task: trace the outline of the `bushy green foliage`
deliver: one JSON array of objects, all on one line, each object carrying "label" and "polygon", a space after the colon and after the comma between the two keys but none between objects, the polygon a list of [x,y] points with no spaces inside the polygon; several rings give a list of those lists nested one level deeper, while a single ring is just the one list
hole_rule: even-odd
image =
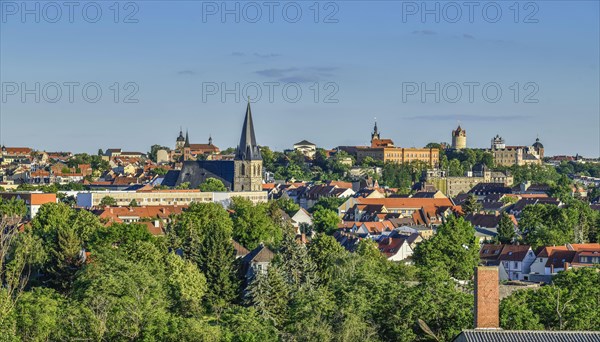
[{"label": "bushy green foliage", "polygon": [[199,189],[203,192],[222,192],[227,191],[227,189],[221,180],[214,178],[210,177],[205,180],[201,185],[200,183]]},{"label": "bushy green foliage", "polygon": [[574,268],[559,273],[554,279],[552,285],[535,289],[519,291],[504,299],[501,304],[501,326],[506,329],[531,330],[600,330],[600,278],[600,267],[590,268]]},{"label": "bushy green foliage", "polygon": [[566,207],[560,207],[549,205],[534,205],[526,206],[521,214],[521,218],[519,222],[519,228],[524,236],[524,240],[534,248],[546,245],[563,245],[567,243],[597,242],[598,221],[599,213],[593,210],[585,203],[574,198]]},{"label": "bushy green foliage", "polygon": [[283,232],[281,226],[277,225],[269,214],[269,205],[265,203],[254,204],[249,200],[238,197],[232,199],[231,211],[233,212],[231,216],[233,223],[233,238],[240,243],[250,249],[254,249],[261,243],[276,245],[281,241]]},{"label": "bushy green foliage", "polygon": [[[222,206],[212,203],[193,204],[167,226],[165,237],[153,237],[142,224],[116,224],[105,226],[89,212],[75,210],[63,204],[44,205],[29,227],[11,242],[6,263],[0,264],[2,283],[0,287],[0,340],[19,341],[93,340],[98,341],[352,341],[450,341],[463,329],[473,328],[473,301],[470,284],[462,285],[457,279],[470,280],[478,260],[478,250],[472,226],[461,218],[451,218],[440,227],[434,237],[417,245],[414,256],[415,266],[387,261],[373,241],[364,238],[353,253],[348,252],[330,235],[318,234],[304,247],[275,217],[281,209],[276,202],[261,207],[235,199],[236,211],[228,212]],[[517,292],[502,302],[502,324],[505,329],[599,329],[600,272],[588,268],[559,273],[551,286]],[[248,242],[271,241],[270,247],[276,255],[269,268],[258,272],[253,279],[246,279],[243,262],[235,261],[232,239],[236,235]],[[597,218],[575,202],[559,213],[528,214],[531,222],[572,223],[582,228]],[[1,202],[0,212],[3,223],[12,214],[19,216],[25,212],[21,202]],[[24,279],[28,265],[34,270],[30,279]],[[13,290],[22,278],[27,282],[24,288]],[[315,213],[330,210],[326,202]]]},{"label": "bushy green foliage", "polygon": [[467,280],[472,279],[474,267],[479,263],[479,245],[475,237],[475,231],[472,225],[461,217],[459,218],[450,217],[448,221],[438,227],[437,232],[433,237],[418,244],[413,255],[413,259],[416,264],[427,269],[442,269],[447,271],[453,277],[458,279]]}]

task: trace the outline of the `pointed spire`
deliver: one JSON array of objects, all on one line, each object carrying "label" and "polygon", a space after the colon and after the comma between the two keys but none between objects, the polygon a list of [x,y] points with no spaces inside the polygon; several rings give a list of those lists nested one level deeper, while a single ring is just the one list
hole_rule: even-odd
[{"label": "pointed spire", "polygon": [[261,160],[262,158],[259,147],[256,142],[251,111],[250,100],[248,96],[248,101],[246,113],[243,126],[239,144],[236,153],[236,159],[241,160]]},{"label": "pointed spire", "polygon": [[211,145],[212,145],[212,136],[213,135],[209,134],[208,144]]},{"label": "pointed spire", "polygon": [[186,134],[184,147],[190,147],[189,136],[188,132],[186,129]]}]

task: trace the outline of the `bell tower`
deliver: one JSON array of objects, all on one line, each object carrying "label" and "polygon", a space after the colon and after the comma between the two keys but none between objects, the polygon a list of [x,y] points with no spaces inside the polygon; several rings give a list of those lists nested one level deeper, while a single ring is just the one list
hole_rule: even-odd
[{"label": "bell tower", "polygon": [[256,142],[251,111],[250,101],[248,100],[247,108],[239,144],[237,147],[234,160],[234,178],[233,191],[239,192],[242,191],[262,191],[262,158],[260,149]]},{"label": "bell tower", "polygon": [[373,132],[371,135],[371,143],[375,140],[380,140],[380,136],[378,130],[376,118],[375,119],[375,120]]}]

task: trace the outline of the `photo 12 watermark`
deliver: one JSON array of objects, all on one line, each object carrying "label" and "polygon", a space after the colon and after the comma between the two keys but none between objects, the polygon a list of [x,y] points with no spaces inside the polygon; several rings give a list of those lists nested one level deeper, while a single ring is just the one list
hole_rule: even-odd
[{"label": "photo 12 watermark", "polygon": [[102,84],[95,82],[62,81],[64,82],[1,82],[1,103],[8,103],[97,103],[101,101],[110,101],[114,103],[125,104],[135,104],[139,103],[138,95],[139,91],[139,85],[135,82],[115,82],[102,85]]},{"label": "photo 12 watermark", "polygon": [[488,23],[492,24],[505,21],[508,22],[530,24],[540,23],[538,16],[540,9],[538,2],[506,1],[491,2],[479,1],[402,1],[401,6],[401,13],[402,23]]},{"label": "photo 12 watermark", "polygon": [[140,9],[139,3],[130,1],[125,2],[119,1],[6,1],[2,0],[0,3],[0,20],[1,24],[14,23],[76,23],[80,22],[93,24],[104,21],[120,24],[134,24],[139,22],[138,16]]},{"label": "photo 12 watermark", "polygon": [[201,11],[202,23],[275,23],[279,22],[292,24],[302,22],[306,22],[332,24],[340,22],[338,16],[340,9],[339,3],[331,1],[327,2],[316,2],[305,1],[291,2],[269,1],[203,1]]},{"label": "photo 12 watermark", "polygon": [[202,82],[202,102],[218,101],[224,103],[231,101],[238,103],[247,99],[253,102],[268,101],[268,103],[282,102],[291,103],[296,103],[304,99],[317,103],[330,104],[335,104],[339,103],[338,95],[339,91],[339,86],[336,82],[331,82],[303,84],[292,82],[249,82],[245,83],[237,82],[232,83],[220,82]]},{"label": "photo 12 watermark", "polygon": [[539,103],[538,95],[540,88],[536,82],[515,82],[508,84],[503,84],[496,82],[462,81],[464,82],[402,82],[402,102],[441,103],[496,103],[501,102],[504,98],[516,103],[535,104]]}]

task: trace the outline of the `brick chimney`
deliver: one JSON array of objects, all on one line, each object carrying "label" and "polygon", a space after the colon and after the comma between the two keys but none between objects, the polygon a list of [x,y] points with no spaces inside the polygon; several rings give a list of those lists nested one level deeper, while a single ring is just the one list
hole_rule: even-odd
[{"label": "brick chimney", "polygon": [[478,266],[475,270],[475,308],[474,312],[476,329],[499,329],[499,274],[498,267]]}]

